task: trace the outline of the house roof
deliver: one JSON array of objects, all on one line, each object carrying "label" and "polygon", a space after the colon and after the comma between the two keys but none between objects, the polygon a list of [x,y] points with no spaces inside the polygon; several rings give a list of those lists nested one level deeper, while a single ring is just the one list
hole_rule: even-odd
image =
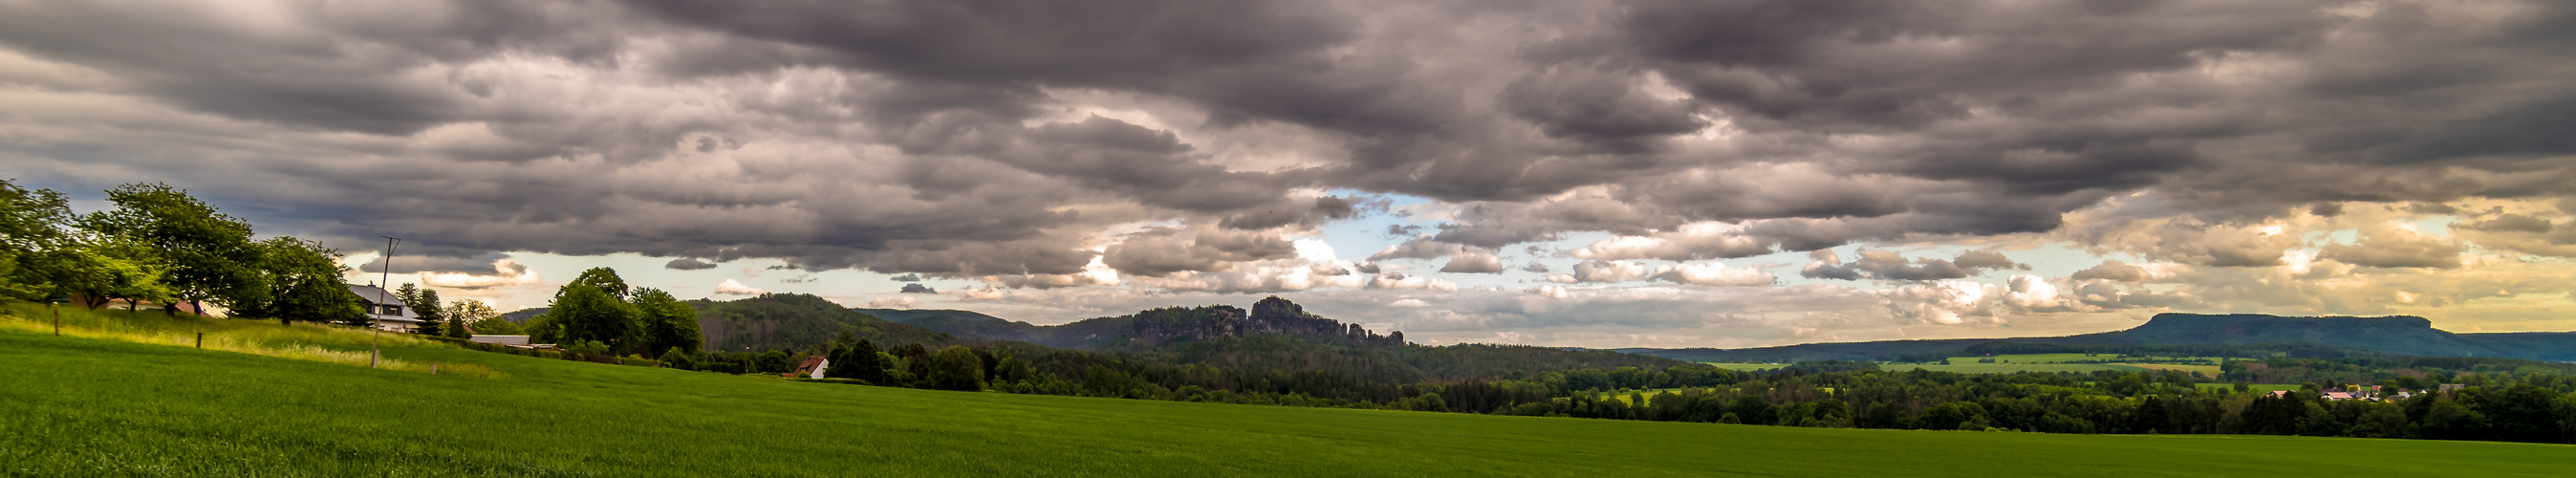
[{"label": "house roof", "polygon": [[796,374],[802,374],[809,373],[818,367],[823,366],[827,359],[820,356],[808,356],[796,369]]},{"label": "house roof", "polygon": [[399,307],[400,315],[377,314],[378,307],[390,305],[395,306],[403,305],[391,292],[374,285],[348,285],[349,290],[366,308],[369,317],[374,320],[392,322],[426,322],[426,320],[420,319],[416,312],[407,306]]},{"label": "house roof", "polygon": [[349,285],[348,287],[352,294],[360,298],[363,303],[373,305],[401,305],[398,296],[380,287],[372,285]]}]

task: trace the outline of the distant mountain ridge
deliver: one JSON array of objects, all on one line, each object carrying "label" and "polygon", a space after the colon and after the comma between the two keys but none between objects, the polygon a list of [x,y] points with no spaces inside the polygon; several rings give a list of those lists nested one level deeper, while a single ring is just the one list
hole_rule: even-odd
[{"label": "distant mountain ridge", "polygon": [[2007,345],[2052,345],[2082,347],[2144,347],[2294,345],[2349,349],[2395,355],[2512,358],[2552,361],[2576,361],[2576,332],[2496,333],[2454,333],[2433,328],[2430,319],[2412,316],[2354,317],[2290,317],[2256,314],[2209,314],[2167,313],[2154,316],[2147,323],[2122,331],[2054,337],[1916,340],[1814,344],[1738,349],[1691,348],[1687,349],[1626,348],[1617,351],[1696,361],[1804,360],[1894,360],[1901,356],[1968,350],[1972,347]]}]

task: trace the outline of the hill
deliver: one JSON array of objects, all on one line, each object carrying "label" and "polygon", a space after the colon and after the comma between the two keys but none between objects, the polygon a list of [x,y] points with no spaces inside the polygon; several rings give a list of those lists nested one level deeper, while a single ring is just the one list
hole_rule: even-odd
[{"label": "hill", "polygon": [[[2558,476],[2576,456],[2576,447],[2496,443],[2241,436],[2111,436],[1828,429],[1230,405],[861,387],[522,357],[448,348],[391,347],[387,356],[417,362],[477,363],[503,373],[491,379],[392,371],[195,349],[0,331],[0,414],[0,463],[9,475],[315,476],[1248,476],[1887,475],[1920,476],[2303,474],[2325,469],[2363,469],[2392,474]],[[2154,460],[2105,460],[2105,456],[2153,456]]]},{"label": "hill", "polygon": [[707,349],[718,351],[812,350],[828,344],[845,331],[882,345],[917,343],[935,347],[956,342],[958,337],[937,331],[881,319],[872,315],[843,307],[826,299],[814,295],[775,293],[730,301],[719,302],[702,299],[687,302],[698,311],[698,320]]},{"label": "hill", "polygon": [[1044,326],[1003,319],[972,311],[935,309],[861,309],[854,310],[888,320],[946,333],[964,339],[1017,341],[1058,348],[1096,350],[1131,335],[1132,317],[1093,318],[1066,324]]},{"label": "hill", "polygon": [[2448,357],[2483,357],[2576,362],[2576,333],[2482,333],[2460,334],[2432,328],[2430,320],[2411,316],[2363,317],[2289,317],[2253,314],[2220,315],[2169,313],[2156,315],[2146,323],[2127,330],[2070,336],[1981,339],[1916,340],[1814,344],[1740,349],[1617,349],[1626,352],[1697,361],[1720,362],[1839,360],[1896,360],[1974,350],[2037,353],[2068,351],[2140,351],[2180,355],[2268,356],[2276,353],[2297,356],[2341,356],[2379,354]]},{"label": "hill", "polygon": [[1051,347],[1086,350],[1102,350],[1132,338],[1150,345],[1184,341],[1199,341],[1251,335],[1278,334],[1309,336],[1339,336],[1362,342],[1388,344],[1403,343],[1401,331],[1384,336],[1355,325],[1308,313],[1291,301],[1274,296],[1259,301],[1249,310],[1226,305],[1157,308],[1125,316],[1089,319],[1061,325],[1045,326],[1006,320],[971,311],[931,310],[853,309],[895,321],[934,330],[971,340],[1002,340],[1027,342]]}]

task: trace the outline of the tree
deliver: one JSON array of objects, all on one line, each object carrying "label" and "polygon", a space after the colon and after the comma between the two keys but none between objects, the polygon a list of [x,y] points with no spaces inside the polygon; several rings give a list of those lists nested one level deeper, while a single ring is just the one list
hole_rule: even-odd
[{"label": "tree", "polygon": [[53,275],[55,295],[76,296],[85,307],[96,309],[116,299],[128,300],[129,311],[139,301],[167,302],[173,293],[162,281],[163,271],[148,261],[134,259],[139,253],[117,253],[115,246],[77,245],[72,249],[51,255],[55,262]]},{"label": "tree", "polygon": [[2359,438],[2382,438],[2393,439],[2410,437],[2413,425],[2408,421],[2402,406],[2389,403],[2365,403],[2366,410],[2348,431],[2351,436]]},{"label": "tree", "polygon": [[926,379],[930,388],[945,390],[966,391],[977,391],[983,389],[984,367],[979,356],[972,350],[962,346],[952,346],[940,350],[931,357],[929,373]]},{"label": "tree", "polygon": [[[518,331],[516,325],[497,318],[499,314],[483,302],[475,300],[457,300],[450,303],[442,309],[451,325],[445,332],[451,337],[460,338],[467,338],[476,333],[500,335],[509,335]],[[498,321],[501,325],[486,325],[485,321]],[[507,331],[488,331],[485,327],[493,327]]]},{"label": "tree", "polygon": [[203,301],[213,300],[232,308],[268,301],[259,295],[276,290],[275,286],[262,287],[259,269],[262,248],[251,240],[252,230],[248,223],[228,215],[180,190],[157,184],[130,184],[106,191],[115,209],[94,213],[82,218],[92,231],[141,244],[158,253],[158,260],[167,267],[165,281],[177,299],[187,301],[201,311]]},{"label": "tree", "polygon": [[281,236],[255,244],[260,260],[254,270],[259,273],[253,283],[263,286],[261,290],[235,296],[231,305],[235,314],[250,317],[276,318],[284,325],[295,321],[336,322],[353,325],[367,325],[366,313],[342,277],[348,268],[338,263],[339,253],[316,242],[306,241],[289,236]]},{"label": "tree", "polygon": [[[612,268],[600,267],[586,270],[567,285],[585,285],[596,288],[602,292],[618,300],[623,301],[629,298],[633,290]],[[559,289],[555,297],[560,298],[564,295],[566,289]]]},{"label": "tree", "polygon": [[420,326],[414,328],[413,332],[426,335],[444,335],[443,328],[447,322],[440,298],[436,290],[421,288],[411,283],[405,283],[396,291],[396,297],[408,309],[412,310],[424,323]]},{"label": "tree", "polygon": [[826,377],[863,380],[876,385],[894,385],[887,382],[886,371],[887,365],[871,341],[861,339],[849,344],[835,347],[833,354],[828,357],[831,366],[826,370]]},{"label": "tree", "polygon": [[542,342],[567,343],[594,341],[611,345],[611,349],[633,343],[630,339],[640,332],[633,307],[596,285],[578,280],[559,289],[547,313],[530,323],[532,339]]},{"label": "tree", "polygon": [[56,279],[63,271],[57,254],[65,249],[70,237],[66,229],[74,220],[66,197],[59,192],[43,189],[27,190],[7,180],[0,180],[0,302],[16,300],[32,301],[47,298],[57,291]]},{"label": "tree", "polygon": [[468,325],[474,334],[495,335],[533,335],[522,325],[497,316],[493,316],[478,321],[472,322]]},{"label": "tree", "polygon": [[698,322],[696,309],[678,300],[668,293],[657,289],[646,288],[636,292],[633,304],[643,322],[644,330],[644,343],[648,350],[659,350],[677,348],[694,353],[703,347],[703,339]]}]

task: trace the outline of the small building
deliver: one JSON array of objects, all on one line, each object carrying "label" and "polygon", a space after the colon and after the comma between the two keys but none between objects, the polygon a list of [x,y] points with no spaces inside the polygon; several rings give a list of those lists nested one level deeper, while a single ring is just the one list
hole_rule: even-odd
[{"label": "small building", "polygon": [[526,335],[478,335],[471,335],[469,340],[473,342],[482,343],[504,345],[530,345],[530,336]]},{"label": "small building", "polygon": [[783,375],[787,377],[802,377],[814,379],[824,378],[825,371],[828,367],[828,361],[827,357],[814,356],[807,358],[792,372]]},{"label": "small building", "polygon": [[377,286],[371,285],[351,285],[348,290],[359,299],[359,303],[365,310],[372,326],[381,330],[397,332],[408,332],[426,321],[399,301],[395,295]]},{"label": "small building", "polygon": [[2322,394],[2321,398],[2332,401],[2349,400],[2354,398],[2352,394],[2348,392],[2338,391],[2330,391]]}]

